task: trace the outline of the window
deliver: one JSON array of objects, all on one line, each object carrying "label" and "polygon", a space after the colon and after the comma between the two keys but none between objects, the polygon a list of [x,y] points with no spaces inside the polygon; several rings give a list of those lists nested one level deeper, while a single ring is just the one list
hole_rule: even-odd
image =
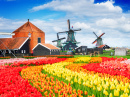
[{"label": "window", "polygon": [[85,51],[85,48],[82,48],[82,51]]},{"label": "window", "polygon": [[21,50],[21,53],[23,53],[23,50]]},{"label": "window", "polygon": [[26,50],[24,50],[24,53],[26,53]]},{"label": "window", "polygon": [[41,38],[38,38],[38,43],[41,43]]}]

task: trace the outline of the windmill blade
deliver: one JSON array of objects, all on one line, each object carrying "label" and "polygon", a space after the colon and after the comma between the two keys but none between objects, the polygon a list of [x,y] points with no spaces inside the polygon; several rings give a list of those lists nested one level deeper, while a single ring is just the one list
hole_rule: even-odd
[{"label": "windmill blade", "polygon": [[73,31],[80,31],[82,29],[73,29]]},{"label": "windmill blade", "polygon": [[98,38],[98,37],[95,32],[93,32],[97,38]]},{"label": "windmill blade", "polygon": [[70,20],[68,18],[67,22],[68,26],[68,30],[70,30]]},{"label": "windmill blade", "polygon": [[103,36],[105,33],[102,33],[99,37]]},{"label": "windmill blade", "polygon": [[57,32],[57,39],[59,39],[59,36]]},{"label": "windmill blade", "polygon": [[58,39],[61,40],[65,39],[65,37],[64,37],[62,38]]},{"label": "windmill blade", "polygon": [[54,40],[51,42],[57,42],[59,40]]},{"label": "windmill blade", "polygon": [[97,42],[97,38],[94,42],[91,43],[93,44]]},{"label": "windmill blade", "polygon": [[60,33],[65,33],[70,31],[64,31],[62,32],[57,32]]}]

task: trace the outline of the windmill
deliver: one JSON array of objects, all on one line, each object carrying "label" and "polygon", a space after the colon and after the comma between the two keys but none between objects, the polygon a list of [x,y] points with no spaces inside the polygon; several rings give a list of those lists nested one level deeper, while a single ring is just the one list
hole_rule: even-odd
[{"label": "windmill", "polygon": [[57,47],[62,48],[61,40],[65,39],[65,37],[61,38],[60,39],[58,34],[60,33],[57,33],[57,40],[53,40],[52,42],[57,42]]},{"label": "windmill", "polygon": [[70,20],[68,18],[67,22],[68,26],[68,31],[60,32],[57,33],[66,33],[67,35],[67,39],[65,43],[63,44],[68,44],[66,43],[71,42],[75,44],[78,44],[80,42],[77,42],[74,35],[75,33],[75,31],[80,31],[82,29],[73,29],[73,26],[71,30],[70,28]]},{"label": "windmill", "polygon": [[102,36],[106,33],[103,33],[99,36],[97,36],[95,32],[93,32],[97,38],[94,42],[91,43],[93,44],[97,42],[96,46],[98,47],[104,44],[103,43],[101,36]]}]

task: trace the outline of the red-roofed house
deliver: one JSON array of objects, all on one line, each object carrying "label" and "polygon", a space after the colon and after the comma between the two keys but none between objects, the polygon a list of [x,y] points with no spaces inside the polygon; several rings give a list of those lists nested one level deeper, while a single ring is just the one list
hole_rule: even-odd
[{"label": "red-roofed house", "polygon": [[[33,48],[36,48],[34,47],[38,48],[39,43],[51,49],[59,50],[60,49],[50,44],[45,44],[45,33],[37,27],[30,22],[29,23],[29,18],[28,21],[20,27],[11,33],[15,33],[16,34],[11,37],[13,38],[0,38],[0,52],[1,50],[0,54],[10,53],[10,51],[14,53],[27,53],[25,54],[33,53]],[[44,52],[42,51],[43,50],[45,49],[40,50],[40,51]],[[28,35],[31,34],[31,36]],[[40,54],[39,52],[38,54]],[[47,51],[44,51],[45,52]]]},{"label": "red-roofed house", "polygon": [[4,55],[12,52],[14,54],[20,53],[24,54],[25,53],[29,53],[29,44],[28,46],[29,42],[29,38],[27,37],[20,37],[16,38],[0,38],[0,55],[2,55],[6,56]]},{"label": "red-roofed house", "polygon": [[29,52],[31,53],[33,48],[39,43],[45,43],[45,33],[37,27],[30,22],[29,23],[29,19],[28,22],[27,22],[23,25],[17,29],[13,32],[11,32],[16,34],[12,36],[13,38],[22,37],[29,37],[28,34],[31,33],[31,37],[28,39],[30,39],[29,48]]}]

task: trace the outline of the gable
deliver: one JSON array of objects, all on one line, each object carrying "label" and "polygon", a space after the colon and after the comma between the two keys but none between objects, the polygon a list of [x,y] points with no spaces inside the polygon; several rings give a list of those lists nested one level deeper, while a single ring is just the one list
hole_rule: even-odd
[{"label": "gable", "polygon": [[27,22],[13,32],[11,33],[22,32],[39,32],[44,33],[44,32],[30,22],[29,21]]},{"label": "gable", "polygon": [[40,45],[50,50],[55,49],[59,49],[60,51],[60,48],[58,48],[50,44],[47,44],[43,43],[45,44],[38,43],[33,49],[33,50],[39,46],[37,45]]}]

